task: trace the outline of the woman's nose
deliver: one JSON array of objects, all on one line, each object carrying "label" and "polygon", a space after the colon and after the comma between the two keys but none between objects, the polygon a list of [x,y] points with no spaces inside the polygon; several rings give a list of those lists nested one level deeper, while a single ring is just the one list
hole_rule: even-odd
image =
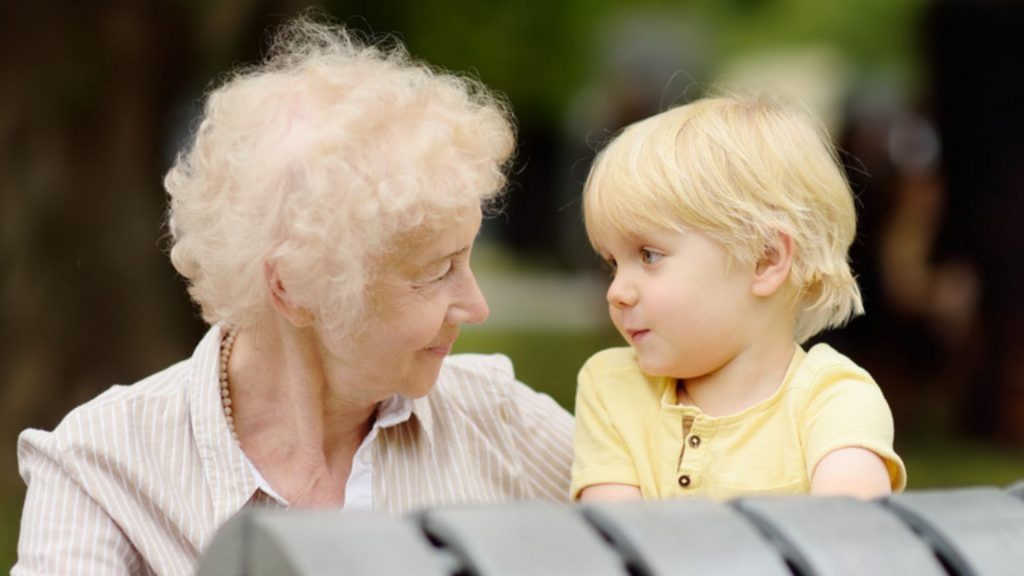
[{"label": "woman's nose", "polygon": [[453,324],[478,324],[484,322],[489,315],[489,308],[476,280],[475,275],[470,271],[464,282],[464,286],[460,292],[460,299],[449,309],[449,322]]}]

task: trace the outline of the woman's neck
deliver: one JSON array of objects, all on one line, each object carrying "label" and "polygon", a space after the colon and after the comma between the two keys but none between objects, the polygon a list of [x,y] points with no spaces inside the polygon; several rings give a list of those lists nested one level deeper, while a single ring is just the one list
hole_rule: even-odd
[{"label": "woman's neck", "polygon": [[264,331],[242,331],[238,334],[229,363],[229,377],[234,408],[235,427],[241,445],[247,456],[273,488],[293,505],[338,505],[344,501],[344,490],[356,451],[370,430],[380,400],[359,393],[341,381],[341,368],[331,365],[313,330],[301,330],[288,325],[271,327]]}]

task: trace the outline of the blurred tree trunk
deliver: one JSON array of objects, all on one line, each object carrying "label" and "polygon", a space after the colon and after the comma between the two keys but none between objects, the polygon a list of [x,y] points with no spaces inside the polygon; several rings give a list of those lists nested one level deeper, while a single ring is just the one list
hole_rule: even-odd
[{"label": "blurred tree trunk", "polygon": [[[7,3],[0,10],[0,214],[0,315],[0,432],[2,436],[0,488],[21,485],[16,473],[14,436],[25,427],[52,428],[70,409],[115,383],[129,383],[187,356],[205,328],[166,256],[165,197],[161,181],[177,146],[167,135],[188,133],[188,103],[197,102],[210,77],[239,59],[239,45],[249,51],[240,57],[255,57],[265,28],[297,10],[296,3],[243,0],[197,3],[174,0],[115,0],[107,2]],[[257,12],[278,15],[274,21],[256,19]]]},{"label": "blurred tree trunk", "polygon": [[194,329],[194,315],[161,251],[163,196],[159,177],[165,162],[160,151],[169,101],[190,60],[187,38],[164,1],[123,2],[94,7],[86,3],[68,3],[58,11],[36,3],[19,3],[14,17],[4,17],[3,87],[0,97],[0,189],[2,196],[3,321],[0,360],[4,462],[13,463],[14,435],[25,426],[52,427],[68,409],[116,382],[126,383],[185,352]]}]

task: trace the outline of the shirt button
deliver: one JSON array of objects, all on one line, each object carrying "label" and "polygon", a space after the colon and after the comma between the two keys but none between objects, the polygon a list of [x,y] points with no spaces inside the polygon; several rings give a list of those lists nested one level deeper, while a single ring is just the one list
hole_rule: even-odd
[{"label": "shirt button", "polygon": [[688,442],[691,448],[695,448],[699,447],[701,443],[700,437],[695,435],[690,435]]},{"label": "shirt button", "polygon": [[360,458],[361,462],[365,465],[370,465],[372,460],[372,456],[369,450],[363,452]]},{"label": "shirt button", "polygon": [[691,484],[691,480],[689,475],[681,475],[678,480],[678,483],[681,487],[686,488]]}]

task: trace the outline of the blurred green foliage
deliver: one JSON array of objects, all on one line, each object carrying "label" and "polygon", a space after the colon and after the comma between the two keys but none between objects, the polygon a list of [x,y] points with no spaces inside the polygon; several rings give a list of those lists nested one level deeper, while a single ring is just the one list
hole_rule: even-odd
[{"label": "blurred green foliage", "polygon": [[20,521],[21,507],[23,495],[20,491],[17,495],[4,494],[4,498],[0,498],[0,569],[6,567],[7,573],[16,561],[16,547]]},{"label": "blurred green foliage", "polygon": [[918,17],[926,0],[863,0],[856,2],[824,2],[813,0],[700,0],[689,3],[693,11],[706,15],[720,32],[723,54],[734,55],[756,51],[765,47],[806,43],[829,44],[837,48],[861,68],[890,68],[900,74],[911,75],[915,66]]},{"label": "blurred green foliage", "polygon": [[686,22],[702,30],[711,42],[706,48],[718,62],[765,49],[805,45],[828,46],[842,54],[860,74],[882,73],[911,88],[917,81],[918,18],[926,0],[863,0],[856,2],[822,2],[815,0],[574,0],[551,2],[543,0],[491,0],[453,0],[437,3],[397,0],[376,3],[336,0],[325,4],[337,17],[356,27],[370,26],[377,33],[398,32],[412,54],[438,66],[475,73],[490,86],[508,94],[519,116],[559,120],[580,88],[597,74],[608,28],[634,15],[644,13],[663,19]]},{"label": "blurred green foliage", "polygon": [[931,439],[897,443],[897,448],[904,460],[908,471],[909,489],[939,488],[945,487],[978,485],[993,486],[1005,486],[1024,479],[1024,454],[1019,447],[1013,448],[965,440],[939,437]]}]

